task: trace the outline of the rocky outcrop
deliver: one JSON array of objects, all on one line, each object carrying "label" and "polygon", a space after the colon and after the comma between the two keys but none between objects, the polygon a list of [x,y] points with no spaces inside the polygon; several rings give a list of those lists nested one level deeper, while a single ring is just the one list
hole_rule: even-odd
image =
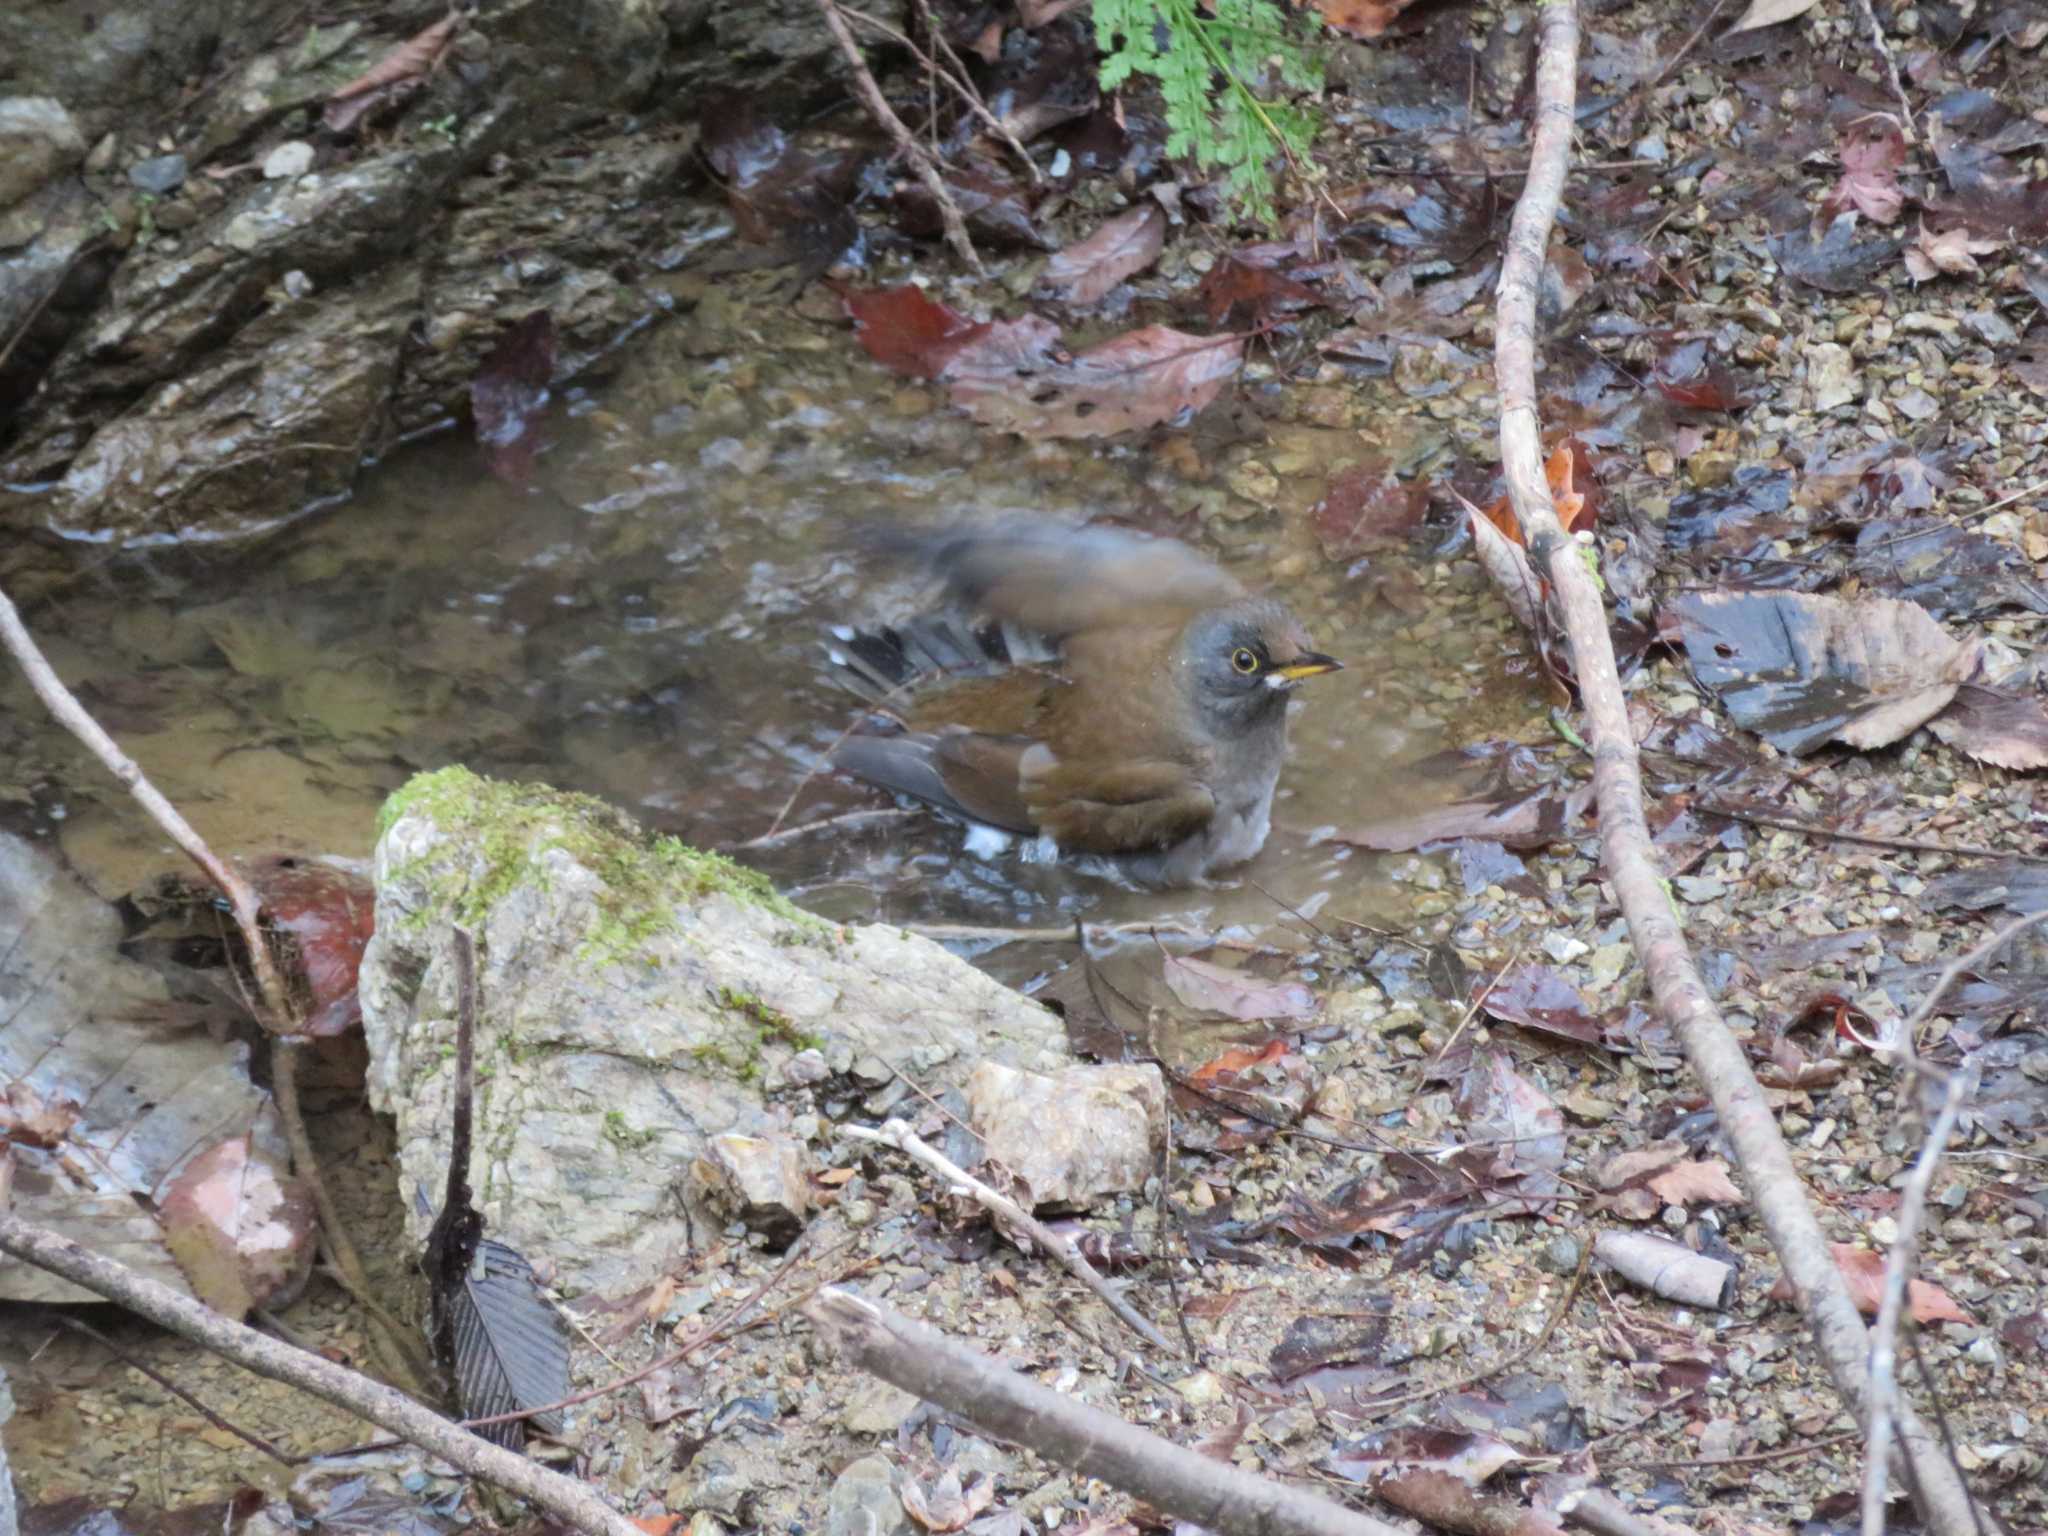
[{"label": "rocky outcrop", "polygon": [[[393,800],[376,854],[377,930],[360,971],[372,1105],[394,1116],[405,1188],[440,1194],[446,1180],[455,1013],[451,932],[458,923],[477,939],[481,997],[477,1039],[476,1150],[469,1176],[492,1237],[519,1250],[562,1290],[616,1295],[650,1281],[753,1207],[802,1205],[800,1145],[827,1137],[835,1113],[883,1111],[907,1094],[904,1077],[933,1093],[959,1084],[983,1061],[1040,1073],[1068,1064],[1061,1021],[929,941],[886,927],[829,925],[788,905],[756,874],[669,840],[648,844],[632,824],[602,803],[533,786],[494,784],[452,768],[414,781]],[[773,1153],[775,1193],[745,1193],[734,1138],[750,1138]]]}]

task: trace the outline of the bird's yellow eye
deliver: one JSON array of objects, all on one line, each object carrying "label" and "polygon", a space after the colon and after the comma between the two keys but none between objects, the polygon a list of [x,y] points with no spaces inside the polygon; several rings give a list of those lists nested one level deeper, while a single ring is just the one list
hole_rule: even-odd
[{"label": "bird's yellow eye", "polygon": [[1249,647],[1238,647],[1232,653],[1231,662],[1236,671],[1243,674],[1251,674],[1259,670],[1259,657]]}]

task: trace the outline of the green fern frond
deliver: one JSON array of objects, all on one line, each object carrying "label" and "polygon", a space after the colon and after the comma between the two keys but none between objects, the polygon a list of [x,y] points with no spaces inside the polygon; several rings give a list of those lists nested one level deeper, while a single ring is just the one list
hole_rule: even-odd
[{"label": "green fern frond", "polygon": [[1322,89],[1322,68],[1303,35],[1304,27],[1272,0],[1214,0],[1206,15],[1195,0],[1094,0],[1092,15],[1103,59],[1098,77],[1104,90],[1113,90],[1139,74],[1156,80],[1164,103],[1168,135],[1165,152],[1223,172],[1229,193],[1249,216],[1263,223],[1272,221],[1276,158],[1294,163],[1305,158],[1318,125],[1314,113],[1305,107],[1259,96],[1253,85],[1275,75],[1286,88],[1310,93]]}]

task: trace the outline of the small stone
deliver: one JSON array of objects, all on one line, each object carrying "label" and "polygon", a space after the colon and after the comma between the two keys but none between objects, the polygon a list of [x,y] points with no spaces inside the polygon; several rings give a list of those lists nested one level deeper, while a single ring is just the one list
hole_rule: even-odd
[{"label": "small stone", "polygon": [[715,1210],[778,1242],[794,1239],[810,1209],[808,1150],[801,1143],[779,1136],[753,1137],[727,1132],[709,1139],[702,1155],[692,1161],[687,1179],[695,1197]]},{"label": "small stone", "polygon": [[1727,894],[1727,887],[1721,880],[1708,876],[1679,876],[1674,879],[1673,884],[1681,898],[1687,902],[1696,904],[1720,899]]},{"label": "small stone", "polygon": [[1926,421],[1938,414],[1941,408],[1939,402],[1925,390],[1915,387],[1894,398],[1893,403],[1900,413],[1915,421]]},{"label": "small stone", "polygon": [[1576,1272],[1581,1258],[1581,1243],[1576,1239],[1566,1235],[1558,1235],[1549,1238],[1538,1252],[1538,1266],[1554,1274],[1571,1274]]},{"label": "small stone", "polygon": [[1166,1140],[1167,1105],[1164,1081],[1157,1067],[1129,1065],[1074,1067],[1050,1074],[1026,1073],[991,1061],[977,1067],[966,1083],[969,1125],[982,1140],[987,1158],[1015,1178],[1029,1205],[1084,1206],[1103,1195],[1142,1189]]},{"label": "small stone", "polygon": [[0,96],[0,208],[11,207],[81,162],[88,149],[67,109],[54,98],[43,96]]},{"label": "small stone", "polygon": [[897,1477],[889,1461],[880,1456],[867,1456],[854,1461],[841,1472],[829,1492],[826,1519],[826,1536],[907,1536],[913,1527],[897,1491]]},{"label": "small stone", "polygon": [[1584,941],[1558,930],[1553,929],[1545,934],[1542,943],[1545,953],[1553,960],[1560,964],[1568,964],[1590,952],[1591,946]]},{"label": "small stone", "polygon": [[187,159],[181,154],[164,154],[147,159],[128,169],[128,179],[138,190],[159,196],[169,195],[177,190],[185,181],[189,173]]},{"label": "small stone", "polygon": [[916,1408],[918,1400],[914,1394],[879,1380],[870,1379],[855,1389],[841,1416],[841,1424],[851,1434],[876,1436],[892,1434],[906,1417]]},{"label": "small stone", "polygon": [[262,162],[262,175],[269,180],[294,179],[305,174],[312,168],[315,157],[315,149],[309,142],[293,140],[285,142],[272,149]]},{"label": "small stone", "polygon": [[1859,391],[1853,360],[1847,347],[1832,343],[1820,343],[1807,350],[1807,385],[1812,394],[1813,408],[1818,412],[1830,411],[1858,399]]}]

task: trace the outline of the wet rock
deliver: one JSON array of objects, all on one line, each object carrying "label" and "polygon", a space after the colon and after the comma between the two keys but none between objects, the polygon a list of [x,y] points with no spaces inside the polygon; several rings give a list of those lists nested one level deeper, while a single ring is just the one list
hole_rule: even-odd
[{"label": "wet rock", "polygon": [[482,1010],[475,1052],[489,1086],[476,1102],[478,1161],[471,1175],[493,1236],[552,1268],[563,1289],[615,1294],[652,1281],[718,1216],[698,1201],[685,1172],[716,1136],[783,1137],[808,1097],[768,1091],[800,1050],[889,1060],[937,1092],[983,1059],[1044,1071],[1067,1061],[1059,1020],[927,941],[890,928],[832,926],[791,908],[752,872],[669,841],[647,848],[629,820],[597,801],[529,786],[498,785],[453,768],[415,780],[392,801],[375,859],[379,924],[360,974],[372,1104],[394,1116],[403,1181],[439,1189],[445,1176],[454,1007],[450,928],[459,921],[478,938]]},{"label": "wet rock", "polygon": [[127,174],[128,181],[140,191],[159,196],[169,195],[183,185],[190,173],[185,155],[172,153],[148,158],[131,167]]},{"label": "wet rock", "polygon": [[750,1136],[728,1133],[710,1137],[702,1154],[692,1162],[690,1173],[692,1195],[704,1205],[783,1245],[795,1238],[812,1206],[808,1183],[810,1158],[802,1143],[783,1136]]},{"label": "wet rock", "polygon": [[60,99],[90,139],[122,121],[148,120],[172,103],[189,78],[201,72],[224,35],[267,35],[291,8],[284,0],[258,0],[249,4],[205,0],[169,5],[142,1],[107,5],[88,0],[50,0],[46,3],[0,5],[0,59],[7,60],[8,84],[24,94]]},{"label": "wet rock", "polygon": [[834,1482],[828,1499],[826,1536],[907,1536],[913,1528],[898,1491],[899,1480],[890,1463],[879,1455],[860,1458],[845,1468]]},{"label": "wet rock", "polygon": [[262,161],[261,172],[266,180],[292,179],[305,175],[312,168],[315,157],[314,146],[304,141],[295,140],[283,143],[272,149]]},{"label": "wet rock", "polygon": [[33,96],[0,96],[0,209],[19,203],[50,181],[80,164],[87,153],[86,142],[64,106],[53,98]]},{"label": "wet rock", "polygon": [[106,285],[116,254],[101,240],[105,227],[100,204],[83,185],[70,178],[47,185],[42,192],[0,215],[0,334],[11,339],[5,359],[0,361],[0,423],[8,420],[33,389],[38,378],[80,325]]},{"label": "wet rock", "polygon": [[1073,1067],[1051,1074],[1020,1071],[993,1060],[978,1066],[966,1084],[970,1127],[981,1138],[987,1162],[1016,1181],[1029,1205],[1084,1206],[1102,1195],[1143,1188],[1166,1144],[1167,1104],[1163,1077],[1156,1067],[1128,1065]]},{"label": "wet rock", "polygon": [[[685,101],[705,89],[739,86],[782,90],[795,105],[841,92],[847,64],[811,0],[663,0],[661,11],[669,31],[672,61],[663,85]],[[906,30],[907,6],[900,0],[882,0],[864,9],[899,32]]]}]

